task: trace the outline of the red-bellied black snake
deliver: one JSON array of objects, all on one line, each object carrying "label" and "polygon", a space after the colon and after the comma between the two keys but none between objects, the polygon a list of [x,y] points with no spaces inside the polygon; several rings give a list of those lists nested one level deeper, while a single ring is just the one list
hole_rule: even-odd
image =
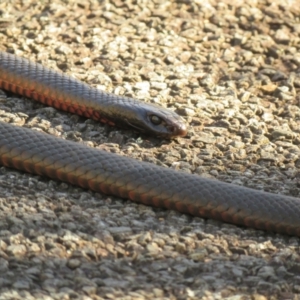
[{"label": "red-bellied black snake", "polygon": [[[292,197],[273,194],[204,178],[197,176],[124,157],[27,129],[0,122],[0,163],[5,166],[67,182],[95,191],[117,196],[148,205],[175,210],[197,216],[216,219],[235,224],[276,232],[300,236],[300,200]],[[46,68],[40,65],[4,52],[0,52],[0,88],[29,97],[55,107],[106,122],[121,125],[130,125],[137,129],[164,137],[185,135],[186,131],[185,123],[173,112],[132,99],[105,93],[61,73]]]}]

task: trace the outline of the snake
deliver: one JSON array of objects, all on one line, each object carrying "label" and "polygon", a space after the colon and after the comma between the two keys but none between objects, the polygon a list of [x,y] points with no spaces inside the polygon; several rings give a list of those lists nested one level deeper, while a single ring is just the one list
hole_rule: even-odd
[{"label": "snake", "polygon": [[[65,182],[93,191],[126,199],[149,206],[172,210],[206,219],[213,219],[232,224],[288,235],[300,236],[300,199],[289,196],[270,193],[212,179],[202,176],[168,168],[126,157],[40,132],[0,121],[0,164],[3,166]],[[153,135],[158,138],[169,138],[184,137],[187,133],[187,126],[184,120],[172,110],[134,99],[107,93],[69,76],[62,72],[47,68],[42,65],[6,52],[0,52],[0,88],[41,102],[47,105],[112,125],[130,127],[143,133]]]}]

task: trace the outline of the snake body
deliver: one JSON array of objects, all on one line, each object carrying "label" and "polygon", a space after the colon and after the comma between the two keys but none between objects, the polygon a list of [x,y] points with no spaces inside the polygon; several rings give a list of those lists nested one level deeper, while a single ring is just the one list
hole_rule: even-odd
[{"label": "snake body", "polygon": [[[0,122],[0,163],[5,166],[67,182],[91,190],[117,196],[148,205],[174,210],[196,216],[215,219],[230,223],[281,233],[300,236],[300,200],[296,198],[268,193],[204,178],[199,176],[169,169],[92,148],[73,142],[57,138],[46,134]],[[47,104],[99,120],[115,124],[123,124],[124,120],[118,121],[123,105],[126,112],[126,119],[125,124],[148,131],[147,126],[133,120],[137,110],[142,109],[142,113],[138,112],[136,118],[142,117],[150,120],[154,114],[154,125],[158,125],[158,129],[150,126],[153,134],[157,131],[163,137],[174,135],[184,135],[186,130],[184,122],[175,114],[138,101],[101,92],[63,74],[46,68],[40,65],[0,51],[0,88],[33,98]],[[168,121],[168,114],[172,120]],[[109,101],[116,102],[110,105]]]}]

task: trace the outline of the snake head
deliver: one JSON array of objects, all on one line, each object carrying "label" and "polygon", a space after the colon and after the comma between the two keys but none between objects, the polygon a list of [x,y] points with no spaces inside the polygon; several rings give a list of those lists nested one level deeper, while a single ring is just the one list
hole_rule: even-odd
[{"label": "snake head", "polygon": [[148,133],[155,136],[165,138],[172,138],[180,136],[185,136],[187,133],[187,126],[183,118],[174,112],[168,109],[158,106],[154,104],[144,103],[139,102],[139,105],[134,106],[133,113],[134,117],[125,117],[127,124],[136,129],[143,132]]},{"label": "snake head", "polygon": [[[187,125],[183,118],[174,112],[170,110],[152,103],[147,103],[131,98],[105,93],[103,96],[103,92],[97,91],[96,97],[100,99],[104,97],[107,98],[105,102],[102,100],[98,102],[101,104],[101,109],[98,113],[98,115],[104,116],[105,119],[110,120],[114,124],[120,127],[128,126],[146,134],[149,134],[154,136],[168,139],[180,136],[185,136],[187,133]],[[97,106],[92,110],[97,111]],[[105,105],[102,104],[103,101]]]}]

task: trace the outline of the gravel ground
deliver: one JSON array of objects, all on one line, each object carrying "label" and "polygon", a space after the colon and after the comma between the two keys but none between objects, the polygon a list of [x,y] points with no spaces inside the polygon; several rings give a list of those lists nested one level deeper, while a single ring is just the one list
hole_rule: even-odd
[{"label": "gravel ground", "polygon": [[[150,162],[253,188],[300,197],[300,148],[300,111],[299,104],[300,74],[300,7],[296,0],[203,1],[197,0],[59,1],[10,0],[0,4],[0,49],[40,62],[49,67],[61,70],[94,86],[117,94],[131,96],[147,102],[155,102],[176,111],[190,123],[189,136],[172,141],[160,140],[141,135],[133,131],[113,128],[0,91],[0,120],[36,129],[51,134]],[[128,201],[91,192],[70,185],[23,173],[2,167],[0,171],[0,299],[231,299],[300,299],[300,259],[298,238],[258,231],[135,204]]]}]

